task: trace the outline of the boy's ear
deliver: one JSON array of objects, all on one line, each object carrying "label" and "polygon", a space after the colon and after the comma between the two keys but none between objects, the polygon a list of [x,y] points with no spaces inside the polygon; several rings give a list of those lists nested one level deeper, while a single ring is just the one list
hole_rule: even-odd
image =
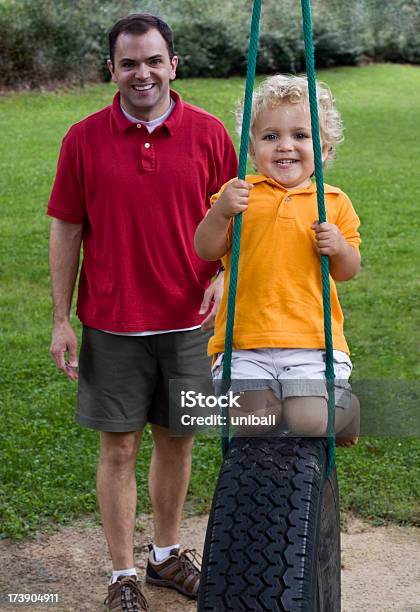
[{"label": "boy's ear", "polygon": [[250,158],[254,165],[255,165],[254,158],[254,147],[251,140],[250,139],[248,150],[248,154]]},{"label": "boy's ear", "polygon": [[323,143],[321,152],[322,154],[322,161],[324,165],[328,157],[328,155],[332,148],[325,144],[324,145]]}]

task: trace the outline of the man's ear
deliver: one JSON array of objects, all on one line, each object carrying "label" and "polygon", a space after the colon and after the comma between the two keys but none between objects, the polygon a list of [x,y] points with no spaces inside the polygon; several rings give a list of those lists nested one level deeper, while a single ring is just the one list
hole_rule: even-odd
[{"label": "man's ear", "polygon": [[176,70],[179,63],[179,57],[175,55],[174,55],[170,61],[171,61],[171,69],[170,80],[174,80],[176,77]]},{"label": "man's ear", "polygon": [[115,82],[114,72],[114,68],[111,59],[108,59],[107,61],[107,65],[109,72],[110,72],[112,81]]}]

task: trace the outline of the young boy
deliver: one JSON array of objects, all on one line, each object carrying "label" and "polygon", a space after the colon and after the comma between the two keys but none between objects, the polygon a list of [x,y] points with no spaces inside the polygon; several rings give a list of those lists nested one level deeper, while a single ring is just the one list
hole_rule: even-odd
[{"label": "young boy", "polygon": [[[195,245],[198,255],[206,260],[221,260],[226,268],[224,293],[215,324],[215,333],[209,343],[209,354],[217,355],[212,371],[215,382],[221,380],[230,272],[232,225],[233,217],[243,211],[243,218],[236,304],[231,377],[233,393],[241,392],[240,409],[231,409],[231,417],[240,414],[273,415],[276,426],[282,420],[292,434],[308,436],[323,436],[326,432],[328,415],[325,376],[325,353],[320,262],[320,254],[329,255],[331,282],[331,302],[335,376],[336,429],[341,445],[356,443],[359,426],[359,404],[348,383],[352,367],[343,330],[343,316],[334,281],[350,281],[360,270],[358,218],[349,199],[339,188],[325,185],[325,201],[328,223],[317,224],[316,184],[311,181],[314,165],[307,81],[304,77],[276,75],[265,80],[254,95],[250,137],[250,156],[259,174],[247,176],[247,180],[231,179],[212,199],[212,207],[196,230]],[[333,160],[336,146],[342,139],[342,124],[330,92],[325,86],[317,86],[323,164]],[[256,430],[246,426],[240,432],[250,435]],[[237,114],[239,124],[242,112],[240,108]]]}]

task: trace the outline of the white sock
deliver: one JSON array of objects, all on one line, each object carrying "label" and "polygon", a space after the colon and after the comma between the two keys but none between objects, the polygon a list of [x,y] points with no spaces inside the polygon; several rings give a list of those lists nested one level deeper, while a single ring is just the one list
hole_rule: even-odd
[{"label": "white sock", "polygon": [[159,563],[163,561],[169,557],[171,552],[174,548],[178,549],[180,548],[180,544],[176,544],[165,547],[159,547],[155,545],[153,545],[154,556],[157,563]]},{"label": "white sock", "polygon": [[115,583],[120,576],[133,576],[133,575],[137,577],[137,573],[135,568],[128,568],[130,569],[117,570],[113,570],[111,580],[111,584]]}]

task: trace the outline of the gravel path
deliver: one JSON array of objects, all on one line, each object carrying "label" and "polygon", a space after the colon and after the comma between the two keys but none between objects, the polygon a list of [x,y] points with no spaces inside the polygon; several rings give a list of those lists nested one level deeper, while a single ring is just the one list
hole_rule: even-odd
[{"label": "gravel path", "polygon": [[[101,529],[84,520],[51,534],[41,534],[34,539],[18,543],[0,541],[0,611],[27,609],[37,612],[96,612],[104,609],[101,605],[106,594],[106,586],[111,565]],[[385,612],[420,612],[420,529],[394,526],[375,527],[354,517],[348,517],[346,531],[342,535],[342,587],[343,601],[342,612],[370,611]],[[189,612],[196,609],[195,603],[172,591],[154,587],[145,587],[144,591],[150,604],[151,612]],[[137,566],[140,574],[144,574],[147,556],[146,546],[150,539],[152,524],[150,516],[140,516],[135,544]],[[58,604],[29,606],[5,605],[7,593],[58,593]],[[202,550],[207,516],[185,519],[182,535],[184,545]]]}]

